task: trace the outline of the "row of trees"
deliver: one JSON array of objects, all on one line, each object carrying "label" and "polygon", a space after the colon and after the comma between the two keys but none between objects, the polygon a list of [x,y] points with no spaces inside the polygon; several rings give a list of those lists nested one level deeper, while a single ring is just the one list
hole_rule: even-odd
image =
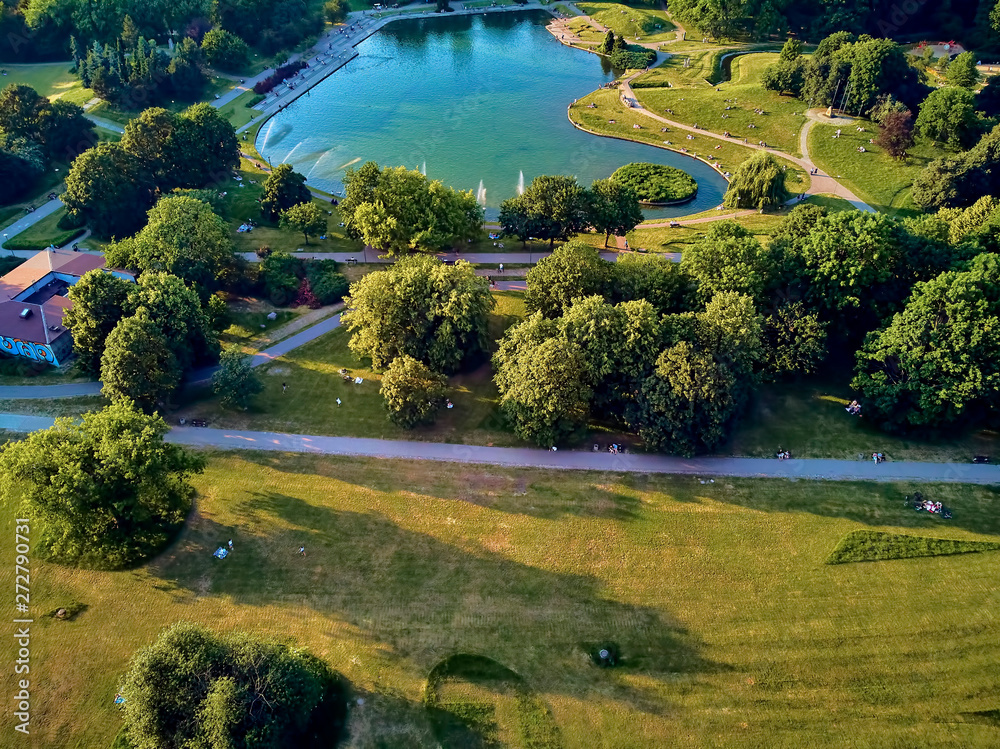
[{"label": "row of trees", "polygon": [[228,181],[232,171],[239,163],[239,149],[233,126],[207,103],[201,103],[175,114],[161,108],[149,108],[127,123],[121,142],[100,144],[82,153],[73,163],[66,180],[66,192],[63,199],[71,216],[102,236],[129,235],[141,227],[147,211],[160,196],[178,188],[199,188]]},{"label": "row of trees", "polygon": [[562,176],[539,176],[534,179],[521,195],[502,201],[500,209],[499,222],[505,234],[515,236],[524,243],[530,238],[547,240],[552,244],[557,239],[564,240],[591,227],[605,234],[605,246],[611,234],[625,234],[639,224],[643,218],[636,194],[632,189],[613,179],[595,180],[589,190],[579,185],[574,177]]},{"label": "row of trees", "polygon": [[[316,0],[243,0],[222,3],[209,0],[64,0],[57,2],[33,1],[24,3],[4,4],[0,27],[4,32],[0,52],[4,59],[21,60],[28,54],[35,59],[65,57],[70,37],[74,36],[86,46],[95,42],[113,45],[128,17],[139,35],[149,38],[165,39],[169,33],[180,32],[198,42],[211,27],[224,29],[251,43],[264,54],[272,54],[284,49],[291,49],[303,39],[322,30],[323,17],[322,4]],[[31,44],[19,44],[19,40],[31,40]]]},{"label": "row of trees", "polygon": [[399,167],[380,168],[376,162],[367,162],[357,170],[348,169],[344,177],[345,196],[338,206],[348,235],[391,255],[399,255],[416,250],[438,250],[481,237],[484,211],[470,191],[459,191],[446,187],[438,180],[431,181],[418,171]]},{"label": "row of trees", "polygon": [[814,106],[832,106],[858,114],[867,114],[881,96],[891,95],[906,105],[911,111],[916,109],[930,91],[919,72],[911,66],[906,51],[891,39],[862,36],[858,38],[846,31],[838,31],[823,39],[809,58],[802,56],[802,43],[793,38],[784,44],[779,60],[764,71],[761,81],[764,87],[782,93],[789,93]]},{"label": "row of trees", "polygon": [[93,125],[84,115],[82,108],[72,103],[60,101],[51,102],[26,85],[11,83],[0,92],[0,204],[20,200],[29,193],[41,175],[56,161],[70,161],[83,151],[93,146],[97,140]]},{"label": "row of trees", "polygon": [[958,208],[971,206],[984,195],[995,195],[1000,193],[1000,174],[995,167],[1000,157],[1000,126],[996,126],[971,149],[954,155],[949,155],[932,161],[915,178],[913,188],[913,201],[925,209],[942,208]]},{"label": "row of trees", "polygon": [[75,37],[71,37],[70,50],[76,71],[84,87],[92,89],[101,99],[132,109],[169,100],[194,101],[200,98],[207,82],[203,67],[204,61],[200,46],[190,38],[185,38],[176,46],[172,57],[157,48],[155,42],[139,35],[130,17],[126,16],[122,34],[113,44],[94,42],[85,50],[80,49]]}]

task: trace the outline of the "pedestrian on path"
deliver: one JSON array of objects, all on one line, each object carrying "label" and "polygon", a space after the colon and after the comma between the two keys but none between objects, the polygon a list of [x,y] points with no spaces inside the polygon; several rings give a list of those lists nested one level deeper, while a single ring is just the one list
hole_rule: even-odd
[{"label": "pedestrian on path", "polygon": [[504,271],[504,267],[502,262],[500,263],[499,264],[499,273],[501,273],[501,275]]}]

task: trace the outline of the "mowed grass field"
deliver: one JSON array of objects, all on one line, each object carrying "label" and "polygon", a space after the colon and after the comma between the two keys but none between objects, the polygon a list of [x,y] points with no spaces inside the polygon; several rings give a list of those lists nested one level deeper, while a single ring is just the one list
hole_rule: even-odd
[{"label": "mowed grass field", "polygon": [[[929,162],[948,153],[922,137],[918,139],[905,161],[896,161],[871,141],[879,131],[878,125],[865,121],[841,125],[815,124],[808,134],[808,146],[811,159],[820,169],[834,177],[878,211],[901,216],[912,215],[919,212],[912,200],[911,189],[913,181]],[[858,147],[865,147],[866,153],[857,152]],[[839,138],[834,137],[838,128],[842,131]],[[858,132],[857,126],[865,127],[865,132]]]},{"label": "mowed grass field", "polygon": [[578,9],[603,26],[613,31],[616,36],[625,36],[628,42],[655,43],[676,39],[675,25],[669,21],[665,11],[659,9],[630,7],[624,4],[604,2],[577,3]]},{"label": "mowed grass field", "polygon": [[25,64],[4,64],[3,68],[6,72],[0,79],[0,88],[13,84],[21,84],[30,86],[39,94],[52,100],[61,99],[82,105],[94,97],[93,91],[84,88],[75,74],[70,72],[73,64],[70,60],[64,62]]},{"label": "mowed grass field", "polygon": [[[771,147],[799,157],[799,132],[806,119],[804,113],[806,105],[796,99],[765,90],[760,83],[761,72],[779,58],[771,52],[738,55],[732,61],[732,80],[712,86],[702,80],[699,85],[664,88],[643,87],[644,83],[654,84],[662,79],[663,73],[644,81],[644,75],[633,81],[634,90],[643,106],[668,119],[720,133],[727,131],[740,140],[745,138],[751,143],[765,142]],[[669,59],[665,65],[682,66],[684,54]],[[756,114],[754,110],[763,110],[765,115]],[[653,77],[655,70],[646,75]],[[701,55],[707,59],[708,52]]]},{"label": "mowed grass field", "polygon": [[[246,630],[306,647],[342,673],[365,705],[351,704],[349,747],[436,746],[420,696],[431,668],[455,653],[481,654],[514,671],[549,709],[564,747],[981,747],[996,746],[997,658],[1000,556],[997,552],[839,565],[825,564],[834,547],[852,530],[876,530],[961,540],[995,541],[1000,531],[996,488],[921,485],[925,497],[943,502],[955,512],[950,522],[903,507],[907,485],[677,478],[247,453],[212,454],[185,531],[162,556],[138,570],[109,573],[65,568],[33,558],[31,650],[32,740],[48,749],[107,748],[122,724],[112,700],[130,657],[175,620],[198,621],[218,631]],[[623,662],[616,668],[595,668],[587,654],[596,643],[615,643]],[[6,508],[2,553],[14,559],[13,508]],[[57,621],[46,614],[75,602],[86,607],[73,621]],[[210,554],[231,538],[235,552],[222,562]],[[7,694],[15,694],[13,668],[7,668],[0,682]],[[0,575],[8,590],[14,586],[12,563]],[[4,711],[0,728],[10,735],[12,714]]]}]

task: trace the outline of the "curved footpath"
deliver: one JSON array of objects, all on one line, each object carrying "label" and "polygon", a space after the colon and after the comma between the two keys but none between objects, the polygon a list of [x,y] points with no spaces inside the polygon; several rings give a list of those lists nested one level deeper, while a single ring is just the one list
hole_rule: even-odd
[{"label": "curved footpath", "polygon": [[[877,465],[867,461],[853,461],[810,459],[781,461],[770,459],[738,458],[684,458],[647,454],[614,454],[577,451],[552,451],[528,448],[503,448],[441,443],[302,435],[271,432],[235,431],[209,428],[175,427],[168,434],[167,441],[194,447],[233,450],[259,450],[392,459],[418,460],[561,470],[579,470],[707,476],[854,481],[897,481],[990,484],[1000,482],[1000,472],[996,466],[967,464],[894,462]],[[25,432],[48,428],[55,422],[53,418],[0,413],[0,429]]]}]

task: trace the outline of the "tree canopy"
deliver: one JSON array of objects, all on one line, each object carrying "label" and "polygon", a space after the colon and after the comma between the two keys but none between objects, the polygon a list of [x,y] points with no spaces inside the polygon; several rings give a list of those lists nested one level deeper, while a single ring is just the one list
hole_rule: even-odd
[{"label": "tree canopy", "polygon": [[966,270],[948,271],[927,282],[917,284],[903,311],[895,315],[886,327],[871,334],[857,357],[857,374],[853,384],[865,399],[865,415],[881,427],[893,430],[952,426],[963,420],[982,421],[982,416],[1000,405],[1000,255],[982,254],[975,258]]},{"label": "tree canopy", "polygon": [[40,549],[47,556],[61,562],[111,568],[132,566],[160,550],[179,527],[189,511],[194,491],[187,479],[203,469],[203,459],[186,453],[181,447],[163,442],[169,426],[158,416],[147,416],[125,403],[117,403],[95,412],[83,414],[82,420],[60,417],[52,428],[32,433],[21,441],[11,441],[0,449],[0,487],[8,500],[23,500],[33,516],[42,522]]},{"label": "tree canopy", "polygon": [[583,230],[588,224],[586,191],[577,183],[575,177],[543,175],[535,178],[521,195],[506,200],[501,203],[499,221],[505,234],[516,236],[524,242],[531,237],[550,241],[550,247],[556,239],[567,240],[569,236]]},{"label": "tree canopy", "polygon": [[261,200],[261,208],[265,217],[271,220],[278,220],[281,213],[299,204],[311,202],[312,197],[305,183],[305,176],[295,171],[291,164],[283,163],[274,168],[265,180]]},{"label": "tree canopy", "polygon": [[596,249],[581,242],[570,242],[556,249],[550,256],[543,258],[528,271],[525,304],[529,313],[539,311],[548,317],[557,317],[573,299],[603,293],[608,277],[608,264],[602,260]]},{"label": "tree canopy", "polygon": [[218,635],[200,626],[180,621],[164,631],[156,642],[135,654],[120,688],[124,701],[125,734],[134,749],[160,749],[164,747],[244,747],[248,749],[278,749],[291,746],[309,749],[334,746],[338,741],[346,711],[341,681],[324,662],[302,650],[286,644],[262,640],[245,633]]},{"label": "tree canopy", "polygon": [[219,369],[214,372],[212,378],[213,393],[220,396],[220,402],[223,407],[233,407],[245,410],[254,396],[263,391],[263,384],[252,367],[252,357],[236,346],[230,346],[222,351]]},{"label": "tree canopy", "polygon": [[68,290],[68,298],[73,304],[64,314],[63,323],[72,335],[75,353],[80,367],[90,375],[98,375],[107,337],[126,313],[126,304],[135,284],[102,270],[93,270],[88,272]]},{"label": "tree canopy", "polygon": [[735,291],[759,300],[774,271],[771,255],[749,231],[732,221],[721,221],[711,223],[709,230],[682,254],[681,270],[697,281],[700,292],[705,301],[722,291]]},{"label": "tree canopy", "polygon": [[404,258],[380,272],[367,274],[351,286],[342,322],[351,333],[350,349],[361,356],[369,357],[376,369],[385,369],[397,356],[408,355],[420,361],[436,372],[450,374],[479,359],[487,349],[487,330],[489,314],[494,304],[486,279],[476,276],[473,266],[461,260],[451,267],[431,257],[418,255]]},{"label": "tree canopy", "polygon": [[470,191],[456,191],[445,186],[438,180],[431,181],[418,171],[399,167],[380,168],[375,162],[366,162],[358,171],[348,170],[344,177],[345,196],[338,206],[348,234],[390,255],[401,255],[411,251],[437,251],[481,236],[484,211]]},{"label": "tree canopy", "polygon": [[438,412],[445,402],[447,380],[443,375],[432,371],[423,363],[405,354],[393,360],[383,376],[380,392],[383,397],[390,420],[394,423],[405,428],[412,428],[419,425],[432,423]]},{"label": "tree canopy", "polygon": [[322,236],[328,229],[327,214],[317,205],[311,201],[294,205],[281,213],[280,225],[284,228],[288,228],[303,233],[306,244],[309,244],[309,235]]},{"label": "tree canopy", "polygon": [[784,169],[773,155],[764,151],[758,151],[736,167],[724,197],[723,203],[724,207],[733,209],[746,208],[761,209],[782,204],[790,197],[784,185]]},{"label": "tree canopy", "polygon": [[611,234],[623,235],[632,230],[644,219],[636,196],[632,189],[612,179],[594,180],[588,193],[589,202],[588,209],[589,222],[595,230],[605,232],[605,247]]},{"label": "tree canopy", "polygon": [[968,147],[974,144],[981,131],[981,123],[975,111],[975,95],[965,88],[950,86],[934,90],[921,104],[915,127],[924,137],[956,147]]}]

